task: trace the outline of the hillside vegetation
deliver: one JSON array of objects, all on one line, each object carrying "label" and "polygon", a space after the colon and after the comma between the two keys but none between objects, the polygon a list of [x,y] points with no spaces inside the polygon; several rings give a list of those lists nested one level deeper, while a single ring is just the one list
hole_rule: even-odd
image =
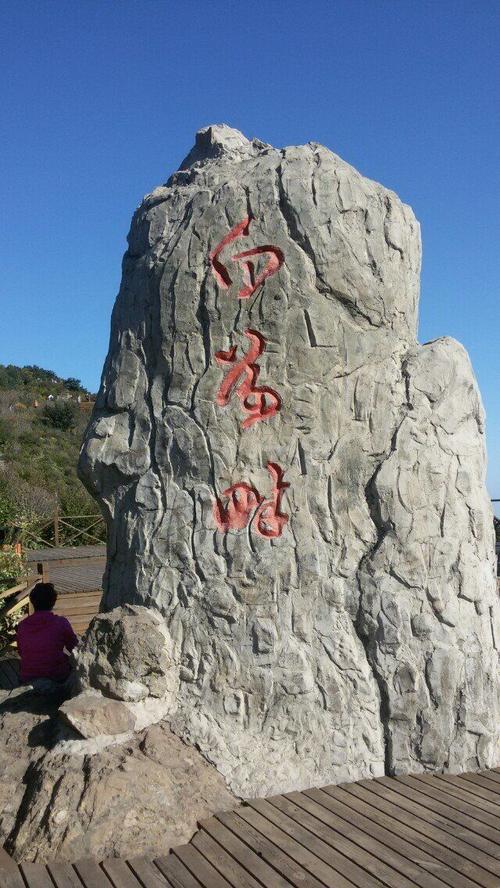
[{"label": "hillside vegetation", "polygon": [[90,413],[92,398],[76,378],[60,379],[54,372],[35,366],[20,367],[0,365],[0,544],[13,544],[19,541],[29,545],[27,530],[44,536],[43,526],[57,513],[61,516],[93,515],[98,512],[98,508],[77,477],[76,470],[80,445]]}]

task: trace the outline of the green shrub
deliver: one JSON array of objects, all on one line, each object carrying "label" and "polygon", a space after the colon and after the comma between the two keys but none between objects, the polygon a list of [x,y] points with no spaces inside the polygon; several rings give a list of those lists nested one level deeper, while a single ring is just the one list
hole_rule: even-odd
[{"label": "green shrub", "polygon": [[6,546],[0,549],[0,592],[8,589],[15,585],[24,572],[24,565],[21,556],[15,552],[13,548]]},{"label": "green shrub", "polygon": [[43,410],[43,418],[46,423],[54,428],[59,429],[63,431],[67,431],[75,427],[76,423],[75,411],[72,405],[67,402],[54,402],[45,406]]},{"label": "green shrub", "polygon": [[64,380],[63,379],[63,384],[67,390],[79,392],[84,390],[79,379],[70,377]]}]

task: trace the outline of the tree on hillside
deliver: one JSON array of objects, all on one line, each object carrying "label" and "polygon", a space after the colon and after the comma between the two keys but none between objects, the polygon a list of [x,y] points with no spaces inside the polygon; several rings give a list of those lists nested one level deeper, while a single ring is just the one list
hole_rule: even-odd
[{"label": "tree on hillside", "polygon": [[45,406],[43,410],[43,418],[45,422],[55,428],[65,431],[74,428],[76,421],[75,412],[71,404],[64,402],[55,402]]},{"label": "tree on hillside", "polygon": [[84,391],[80,380],[76,378],[70,377],[62,381],[65,388],[71,391]]}]

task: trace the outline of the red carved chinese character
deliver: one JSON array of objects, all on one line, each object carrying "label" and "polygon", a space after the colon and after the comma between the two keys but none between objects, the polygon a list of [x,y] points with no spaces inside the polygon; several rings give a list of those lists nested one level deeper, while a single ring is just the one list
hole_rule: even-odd
[{"label": "red carved chinese character", "polygon": [[[233,255],[230,260],[242,263],[244,272],[244,285],[238,293],[238,298],[247,300],[263,284],[266,279],[276,273],[284,262],[283,252],[277,247],[270,245],[264,245]],[[226,265],[218,258],[226,246],[241,236],[247,236],[252,218],[248,216],[228,233],[210,254],[210,260],[216,278],[220,286],[227,290],[231,285],[232,279]],[[267,254],[269,258],[267,263],[259,274],[255,277],[255,267],[250,257]]]},{"label": "red carved chinese character", "polygon": [[247,236],[249,232],[249,228],[251,217],[246,217],[243,221],[234,227],[222,240],[218,245],[210,254],[209,258],[216,278],[220,286],[227,290],[231,286],[232,280],[224,264],[218,258],[219,255],[229,243],[242,236]]},{"label": "red carved chinese character", "polygon": [[273,487],[272,498],[261,503],[257,511],[253,522],[257,533],[265,538],[273,538],[278,537],[282,534],[283,526],[289,521],[289,516],[281,512],[280,508],[284,490],[290,486],[288,482],[283,482],[284,472],[276,463],[269,462],[267,465],[268,470],[273,480]]},{"label": "red carved chinese character", "polygon": [[281,408],[282,401],[278,393],[269,387],[256,385],[260,371],[259,367],[255,362],[265,349],[266,341],[261,334],[248,328],[244,333],[251,343],[250,347],[246,355],[238,361],[236,355],[237,347],[233,346],[229,351],[218,351],[215,356],[218,363],[222,365],[231,365],[231,369],[227,373],[220,387],[216,397],[216,403],[220,406],[227,406],[234,391],[240,400],[244,410],[250,415],[241,423],[245,429],[257,422],[274,416]]},{"label": "red carved chinese character", "polygon": [[222,495],[229,498],[229,502],[224,506],[218,496],[213,506],[214,518],[218,528],[223,532],[230,530],[242,530],[248,525],[253,510],[262,502],[263,498],[254,487],[245,482],[241,482],[224,490]]},{"label": "red carved chinese character", "polygon": [[241,530],[247,527],[250,521],[258,534],[267,539],[279,537],[282,533],[284,525],[288,522],[289,516],[281,511],[281,502],[284,490],[289,487],[289,483],[283,481],[284,472],[276,463],[268,462],[267,467],[273,481],[272,498],[265,500],[257,490],[246,482],[240,482],[224,490],[222,496],[229,498],[228,504],[224,505],[218,496],[213,506],[214,519],[219,530],[225,532],[232,530]]}]

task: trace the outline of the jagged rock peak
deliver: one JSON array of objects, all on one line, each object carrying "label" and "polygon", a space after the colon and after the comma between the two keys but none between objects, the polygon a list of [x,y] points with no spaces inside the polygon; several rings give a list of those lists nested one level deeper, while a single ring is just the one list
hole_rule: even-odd
[{"label": "jagged rock peak", "polygon": [[247,155],[256,153],[260,149],[270,147],[259,140],[250,141],[240,131],[225,124],[213,124],[197,130],[195,144],[178,169],[183,171],[198,163],[219,158],[225,154],[234,154],[239,152]]}]

